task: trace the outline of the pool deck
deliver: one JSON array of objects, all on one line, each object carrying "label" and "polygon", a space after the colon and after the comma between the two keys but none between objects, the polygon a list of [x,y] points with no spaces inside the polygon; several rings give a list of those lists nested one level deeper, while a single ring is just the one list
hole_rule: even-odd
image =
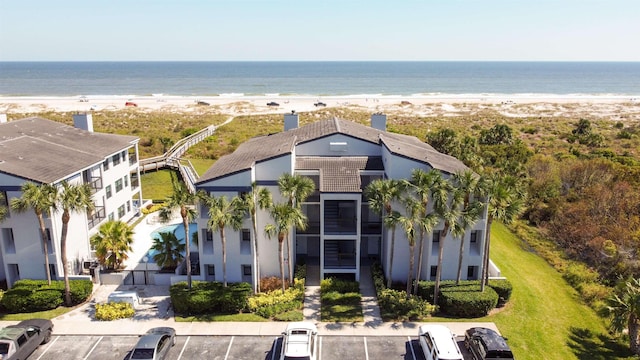
[{"label": "pool deck", "polygon": [[[179,224],[183,221],[176,210],[171,218],[171,220],[165,223],[160,222],[157,213],[152,213],[145,216],[143,215],[135,217],[129,223],[134,223],[141,218],[143,219],[134,228],[134,241],[132,245],[132,252],[129,253],[129,258],[124,262],[126,270],[132,270],[141,263],[144,263],[143,259],[147,254],[154,241],[152,240],[151,234],[161,228],[166,226]],[[153,259],[149,259],[149,264],[153,263]]]}]

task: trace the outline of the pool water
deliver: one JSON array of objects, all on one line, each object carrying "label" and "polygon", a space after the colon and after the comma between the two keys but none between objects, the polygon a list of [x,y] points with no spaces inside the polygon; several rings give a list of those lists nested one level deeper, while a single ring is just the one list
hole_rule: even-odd
[{"label": "pool water", "polygon": [[[150,235],[152,239],[159,239],[162,232],[172,232],[180,242],[180,243],[184,244],[185,239],[184,226],[181,222],[178,224],[168,225],[153,231]],[[197,231],[197,223],[189,223],[189,233],[192,238],[190,244],[190,249],[192,253],[195,249],[197,251],[198,246],[196,242],[193,241],[193,233]],[[150,262],[154,262],[153,259],[154,255],[159,252],[150,248],[146,255]]]}]

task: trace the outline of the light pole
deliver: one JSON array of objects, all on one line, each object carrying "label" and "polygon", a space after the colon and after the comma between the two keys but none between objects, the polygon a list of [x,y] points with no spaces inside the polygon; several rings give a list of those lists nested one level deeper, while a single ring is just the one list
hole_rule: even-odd
[{"label": "light pole", "polygon": [[144,256],[142,259],[145,264],[145,270],[144,274],[145,284],[146,286],[148,283],[148,264],[149,258],[148,256]]}]

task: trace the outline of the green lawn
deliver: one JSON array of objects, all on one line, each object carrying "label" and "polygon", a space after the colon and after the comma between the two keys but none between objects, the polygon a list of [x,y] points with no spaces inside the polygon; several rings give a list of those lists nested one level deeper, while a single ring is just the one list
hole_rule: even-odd
[{"label": "green lawn", "polygon": [[[496,314],[469,321],[494,321],[502,334],[507,338],[516,358],[520,360],[533,359],[632,359],[626,343],[617,342],[610,339],[604,322],[593,310],[582,303],[574,289],[570,287],[557,271],[550,266],[546,261],[534,253],[502,224],[493,223],[491,257],[501,271],[513,284],[513,292],[509,303]],[[451,319],[434,318],[430,321],[451,321]]]},{"label": "green lawn", "polygon": [[151,171],[141,175],[142,194],[145,199],[160,200],[160,201],[165,199],[171,195],[172,190],[171,173],[174,171],[165,169],[166,170]]}]

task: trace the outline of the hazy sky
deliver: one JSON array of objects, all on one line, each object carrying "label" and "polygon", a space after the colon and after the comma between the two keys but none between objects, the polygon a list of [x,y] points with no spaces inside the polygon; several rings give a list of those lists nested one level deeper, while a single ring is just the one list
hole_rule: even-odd
[{"label": "hazy sky", "polygon": [[0,0],[0,61],[52,61],[187,60],[210,61],[235,60],[526,60],[640,61],[640,0],[383,0],[87,0]]}]

